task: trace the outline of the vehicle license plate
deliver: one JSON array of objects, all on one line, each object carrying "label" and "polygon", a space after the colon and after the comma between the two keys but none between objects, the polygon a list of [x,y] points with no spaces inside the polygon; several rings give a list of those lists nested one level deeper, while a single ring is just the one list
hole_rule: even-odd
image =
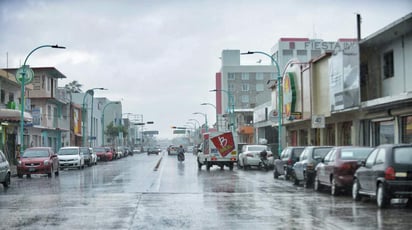
[{"label": "vehicle license plate", "polygon": [[407,173],[405,172],[396,172],[395,175],[397,177],[407,177]]},{"label": "vehicle license plate", "polygon": [[29,170],[30,172],[34,172],[35,170],[35,168],[34,167],[30,167]]}]

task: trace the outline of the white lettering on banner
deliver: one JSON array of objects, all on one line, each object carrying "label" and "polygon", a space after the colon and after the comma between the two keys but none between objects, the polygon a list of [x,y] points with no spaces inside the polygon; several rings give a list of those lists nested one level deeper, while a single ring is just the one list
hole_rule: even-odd
[{"label": "white lettering on banner", "polygon": [[222,137],[218,137],[218,139],[222,147],[226,146],[228,144],[228,140],[226,138]]}]

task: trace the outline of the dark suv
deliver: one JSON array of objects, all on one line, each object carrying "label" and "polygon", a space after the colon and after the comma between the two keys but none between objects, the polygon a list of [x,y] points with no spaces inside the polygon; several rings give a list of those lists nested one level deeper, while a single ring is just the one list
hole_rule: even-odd
[{"label": "dark suv", "polygon": [[362,163],[362,167],[358,168],[355,174],[352,189],[352,196],[354,200],[360,200],[362,196],[376,197],[377,207],[383,208],[389,205],[392,198],[397,198],[404,199],[408,198],[407,204],[410,208],[412,204],[412,144],[389,144],[385,145],[381,145],[375,148]]},{"label": "dark suv", "polygon": [[298,161],[299,157],[302,152],[304,148],[305,147],[299,146],[289,146],[291,147],[286,147],[282,152],[280,156],[280,159],[276,159],[274,162],[274,178],[276,179],[283,174],[286,180],[292,179],[291,178],[293,171],[293,167],[294,163]]}]

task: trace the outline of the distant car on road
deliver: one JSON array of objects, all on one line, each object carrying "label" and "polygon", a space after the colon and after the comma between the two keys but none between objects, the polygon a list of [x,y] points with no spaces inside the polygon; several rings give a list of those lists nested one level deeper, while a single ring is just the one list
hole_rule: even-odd
[{"label": "distant car on road", "polygon": [[178,153],[178,149],[179,147],[172,145],[170,145],[167,150],[169,156],[170,155],[177,155]]},{"label": "distant car on road", "polygon": [[149,147],[147,151],[147,155],[154,154],[160,155],[159,154],[161,151],[162,150],[158,147]]},{"label": "distant car on road", "polygon": [[9,163],[3,152],[0,149],[0,183],[2,183],[4,187],[9,187],[10,184],[11,172]]},{"label": "distant car on road", "polygon": [[59,174],[59,161],[58,157],[50,147],[33,147],[25,150],[21,155],[17,165],[17,175],[20,179],[25,174],[28,178],[33,174],[47,174],[50,178],[54,172],[57,177]]},{"label": "distant car on road", "polygon": [[340,147],[334,147],[316,167],[315,169],[316,173],[314,184],[314,189],[318,191],[323,187],[330,187],[330,191],[331,195],[338,195],[342,190],[346,190],[351,188],[353,183],[353,176],[356,170],[360,165],[361,161],[364,161],[369,154],[373,149],[372,147],[338,146]]},{"label": "distant car on road", "polygon": [[392,198],[407,199],[407,204],[410,208],[412,205],[412,144],[387,144],[385,145],[380,145],[373,150],[355,173],[352,188],[352,198],[357,201],[363,196],[375,197],[378,208],[384,208],[390,205]]}]

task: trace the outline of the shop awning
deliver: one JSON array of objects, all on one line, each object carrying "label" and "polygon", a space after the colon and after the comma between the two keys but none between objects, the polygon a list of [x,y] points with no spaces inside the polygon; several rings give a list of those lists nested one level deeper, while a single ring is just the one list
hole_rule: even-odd
[{"label": "shop awning", "polygon": [[[21,111],[12,109],[0,109],[0,121],[21,122],[20,121],[21,115]],[[32,122],[32,117],[30,113],[26,112],[24,112],[24,121],[27,122]]]}]

